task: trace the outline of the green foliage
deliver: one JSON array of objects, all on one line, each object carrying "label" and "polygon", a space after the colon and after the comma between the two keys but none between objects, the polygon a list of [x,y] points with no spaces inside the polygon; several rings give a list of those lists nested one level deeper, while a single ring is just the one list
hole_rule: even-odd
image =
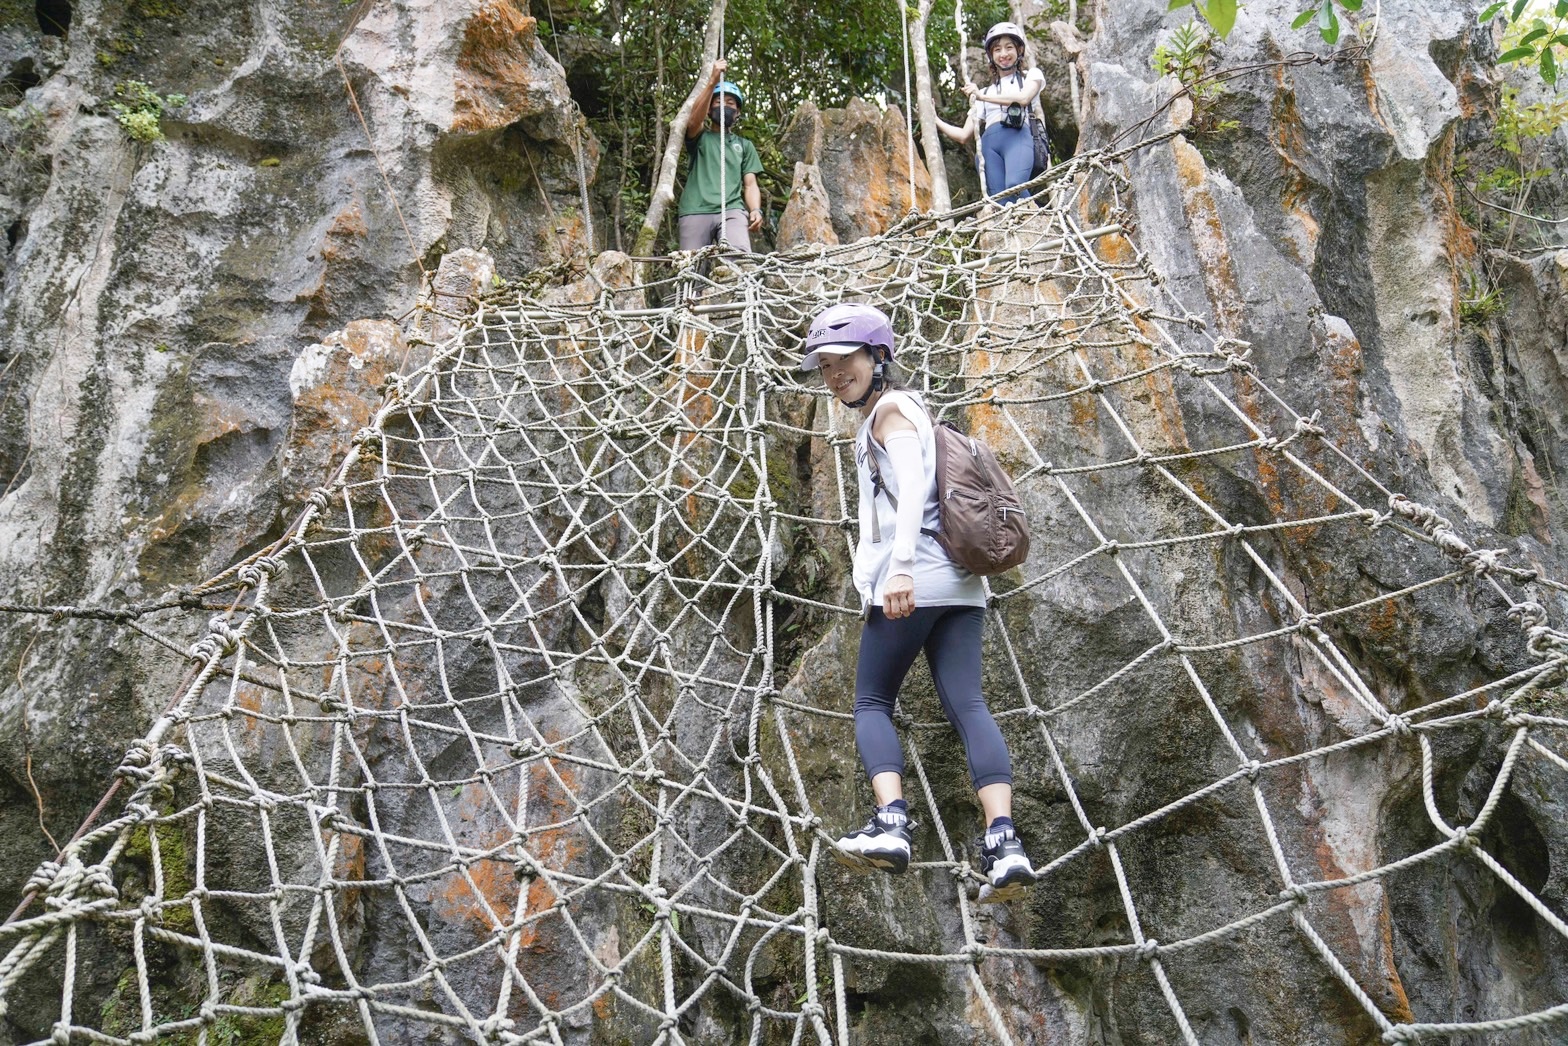
[{"label": "green foliage", "polygon": [[114,91],[115,101],[110,102],[110,108],[119,124],[133,140],[145,143],[157,142],[165,138],[159,125],[164,110],[184,105],[187,99],[183,94],[160,95],[143,81],[127,80],[117,84]]},{"label": "green foliage", "polygon": [[1227,93],[1220,79],[1212,78],[1210,65],[1215,39],[1211,32],[1193,19],[1175,29],[1164,43],[1157,46],[1151,56],[1151,66],[1160,76],[1173,75],[1182,83],[1193,103],[1193,129],[1202,134],[1222,133],[1239,127],[1238,121],[1218,119],[1214,104]]},{"label": "green foliage", "polygon": [[[616,2],[565,4],[538,0],[531,9],[546,47],[560,59],[593,131],[605,146],[604,199],[618,229],[634,229],[649,206],[648,192],[658,151],[671,120],[697,79],[709,2],[676,0],[661,4]],[[757,144],[765,170],[760,180],[766,203],[787,197],[794,169],[776,148],[779,136],[799,103],[809,100],[822,108],[839,107],[856,95],[904,107],[905,79],[901,12],[897,5],[831,0],[805,5],[782,0],[728,0],[723,55],[730,64],[729,77],[743,89],[748,103],[740,132]],[[950,117],[957,117],[968,104],[944,72],[960,47],[951,0],[935,0],[927,25],[928,61]],[[964,0],[964,36],[973,47],[990,24],[1009,17],[1006,0]]]},{"label": "green foliage", "polygon": [[[1337,43],[1342,27],[1338,11],[1359,12],[1365,0],[1314,0],[1312,4],[1295,18],[1291,24],[1293,29],[1302,29],[1315,23],[1323,40],[1331,45]],[[1239,7],[1237,0],[1168,0],[1168,12],[1189,7],[1199,12],[1218,38],[1225,39],[1234,27]]]},{"label": "green foliage", "polygon": [[1216,94],[1222,90],[1220,84],[1200,82],[1208,73],[1214,42],[1214,36],[1195,20],[1190,20],[1172,32],[1166,42],[1157,46],[1151,56],[1151,66],[1159,75],[1174,75],[1182,84],[1196,95]]},{"label": "green foliage", "polygon": [[1238,10],[1237,0],[1169,0],[1167,11],[1173,11],[1191,6],[1202,15],[1218,36],[1222,38],[1227,37],[1235,23]]},{"label": "green foliage", "polygon": [[1499,57],[1500,64],[1515,63],[1534,66],[1544,82],[1555,86],[1559,72],[1568,57],[1568,0],[1498,0],[1480,11],[1479,22],[1485,25],[1495,20],[1505,24],[1504,50]]},{"label": "green foliage", "polygon": [[1507,304],[1501,289],[1487,286],[1487,280],[1481,274],[1471,271],[1465,274],[1465,289],[1459,301],[1459,316],[1462,323],[1474,325],[1482,324],[1501,312]]},{"label": "green foliage", "polygon": [[40,108],[26,103],[0,110],[0,151],[7,163],[27,174],[39,174],[48,168],[45,147],[47,136],[45,114]]},{"label": "green foliage", "polygon": [[1545,156],[1555,135],[1568,124],[1568,99],[1553,97],[1543,101],[1524,103],[1519,88],[1506,84],[1502,87],[1492,137],[1485,145],[1460,159],[1455,174],[1462,182],[1470,179],[1474,169],[1472,195],[1485,207],[1472,219],[1481,233],[1491,244],[1511,246],[1522,221],[1530,221],[1528,205],[1536,184],[1559,174]]}]

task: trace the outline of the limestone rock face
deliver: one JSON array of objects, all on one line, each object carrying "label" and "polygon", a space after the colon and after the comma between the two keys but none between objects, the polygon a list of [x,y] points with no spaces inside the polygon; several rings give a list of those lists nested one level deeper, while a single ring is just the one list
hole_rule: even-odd
[{"label": "limestone rock face", "polygon": [[[71,4],[0,4],[0,62],[11,107],[0,114],[0,225],[8,234],[0,269],[0,598],[25,603],[135,601],[202,578],[272,539],[378,399],[380,375],[403,360],[397,318],[415,302],[423,264],[464,247],[487,247],[510,272],[583,252],[586,228],[577,179],[595,177],[599,148],[572,108],[561,70],[541,45],[533,18],[507,0],[349,5],[315,0],[127,5],[90,1]],[[0,827],[27,842],[0,855],[8,884],[44,854],[26,762],[57,834],[102,792],[104,777],[81,767],[111,765],[177,681],[110,656],[85,662],[66,653],[84,632],[0,628],[0,653],[14,669],[0,699]],[[138,144],[119,126],[108,105],[126,80],[189,99],[163,116],[164,141]],[[338,51],[370,132],[360,126],[334,59]],[[71,11],[68,29],[39,19],[57,8]]]},{"label": "limestone rock face", "polygon": [[[32,5],[0,2],[0,70],[26,90],[0,127],[0,223],[9,233],[0,292],[0,601],[125,606],[170,596],[182,613],[139,617],[178,643],[195,639],[215,597],[182,591],[266,546],[334,474],[397,371],[449,337],[471,291],[531,270],[555,302],[644,309],[632,260],[606,251],[588,262],[578,175],[593,179],[599,156],[529,15],[509,0],[377,0],[362,9],[326,0],[269,0],[242,8],[200,0],[180,8],[79,2],[65,36],[40,29]],[[1458,213],[1453,151],[1490,118],[1493,49],[1466,0],[1387,5],[1367,62],[1267,66],[1229,83],[1215,110],[1234,127],[1177,137],[1131,155],[1116,195],[1168,291],[1217,333],[1247,346],[1258,373],[1368,474],[1452,517],[1476,547],[1508,549],[1511,563],[1568,578],[1562,448],[1568,444],[1568,253],[1486,254]],[[0,902],[10,907],[48,848],[39,819],[63,842],[180,682],[182,663],[113,622],[0,617]],[[1568,1000],[1562,947],[1515,895],[1454,859],[1339,890],[1314,913],[1316,931],[1390,1020],[1520,1012]],[[1360,1042],[1381,1032],[1296,935],[1266,930],[1241,940],[1172,959],[1164,967],[1202,1042]],[[778,244],[851,243],[929,205],[929,183],[899,113],[858,100],[837,111],[802,104],[783,145],[797,169]],[[1293,827],[1286,857],[1301,876],[1330,879],[1433,844],[1415,755],[1307,761],[1271,782]],[[1129,685],[1059,738],[1088,802],[1114,826],[1236,769]],[[981,968],[1016,1041],[1082,1044],[1179,1041],[1160,986],[1139,957],[1091,965]],[[1494,608],[1430,597],[1346,642],[1394,708],[1462,692],[1515,667]],[[1061,33],[1041,50],[1082,76],[1078,101],[1055,80],[1050,104],[1088,149],[1123,140],[1170,95],[1147,65],[1152,43],[1175,22],[1162,4],[1102,3],[1092,39]],[[1096,579],[1042,585],[1016,613],[1020,670],[1073,695],[1153,643],[1123,589]],[[368,980],[412,981],[422,976],[419,933],[445,954],[483,951],[490,931],[473,897],[508,897],[503,916],[552,903],[534,885],[505,876],[451,896],[416,878],[407,892],[436,922],[424,927],[350,889],[332,899]],[[1168,926],[1221,923],[1236,882],[1273,882],[1256,824],[1192,815],[1170,848],[1142,853],[1122,871]],[[1251,744],[1303,752],[1367,729],[1364,707],[1317,699],[1320,668],[1247,652],[1217,655],[1215,698]],[[962,969],[874,961],[849,964],[859,1041],[986,1042]],[[1553,764],[1526,761],[1499,804],[1489,847],[1558,913],[1568,901],[1568,788]],[[948,881],[922,893],[916,877],[828,882],[835,914],[863,948],[941,952],[958,936]],[[988,940],[1041,949],[1124,933],[1117,875],[1103,859],[1095,871],[978,918]],[[1354,591],[1399,589],[1413,568],[1372,541],[1341,546],[1302,538],[1277,549],[1283,582],[1308,605],[1345,606]],[[1250,565],[1200,563],[1202,552],[1178,551],[1148,583],[1193,620],[1231,619],[1254,633],[1273,627]],[[529,936],[544,999],[569,998],[623,954],[615,903],[588,892],[573,913],[583,937]],[[857,821],[867,793],[842,723],[811,722],[796,739],[803,777],[820,807]],[[849,622],[819,628],[778,676],[785,700],[838,692],[848,712],[857,632]],[[1461,823],[1487,804],[1500,721],[1440,750],[1444,810]],[[1252,0],[1214,63],[1268,62],[1316,41],[1288,28],[1300,4]],[[133,144],[105,106],[115,83],[130,78],[191,98],[164,118],[167,142]],[[1061,851],[1083,841],[1064,792],[1041,776],[1017,782],[1025,836]],[[1222,428],[1211,407],[1166,389],[1142,402],[1132,424],[1162,445]],[[1237,473],[1212,495],[1229,517],[1262,519],[1284,502],[1334,508],[1331,495]],[[494,850],[509,837],[474,781],[449,795],[455,845]],[[579,731],[582,697],[610,684],[567,670],[530,712],[548,737]],[[470,598],[516,601],[501,582],[471,598],[454,570],[404,598],[435,615],[461,614]],[[1034,433],[1045,457],[1106,455],[1092,424],[1058,426],[1042,406]],[[1172,512],[1114,477],[1080,493],[1096,518]],[[1501,313],[1478,323],[1461,315],[1462,275],[1486,263],[1505,289]],[[654,1034],[658,1019],[624,1012],[614,1027],[581,1015],[558,1033],[575,1044]],[[0,1040],[48,1038],[59,998],[16,1000]],[[955,740],[931,749],[944,809],[972,803]],[[383,808],[413,835],[436,838],[445,815],[412,789]],[[749,1017],[703,1004],[692,1011],[692,1041],[744,1039]],[[679,402],[698,432],[718,394],[695,367]],[[621,816],[609,806],[543,840],[569,863],[583,832]],[[431,670],[387,661],[355,683],[381,713],[392,674]],[[455,650],[451,673],[465,699],[489,693],[475,654]],[[270,871],[213,837],[210,852],[270,890]],[[83,965],[81,997],[109,997],[124,971]],[[827,519],[839,502],[826,483],[789,490]],[[354,841],[332,857],[342,879],[366,874],[367,853]],[[339,43],[372,143],[344,98],[333,57]],[[366,745],[366,765],[396,778],[399,748]],[[1083,196],[1086,226],[1111,213],[1109,184]],[[290,753],[254,742],[285,792]],[[304,854],[313,831],[281,824],[282,852]],[[566,809],[561,781],[539,773],[540,805]],[[502,735],[493,706],[475,700],[474,730]],[[259,903],[238,919],[255,940],[272,932]],[[318,636],[308,661],[331,675],[335,644]],[[1055,753],[1020,745],[1015,766],[1048,766]],[[761,970],[790,1006],[794,971]],[[939,718],[933,693],[911,692],[917,719]],[[1064,506],[1039,504],[1042,547]],[[801,452],[802,471],[823,476],[823,447]],[[697,633],[671,636],[672,657],[702,647]],[[690,337],[664,349],[697,357],[709,347]],[[1108,257],[1132,265],[1129,241],[1110,239]],[[1568,612],[1561,593],[1541,592],[1556,622]],[[241,708],[274,698],[235,684]],[[292,936],[306,917],[298,906],[278,916]],[[438,272],[420,300],[420,265]],[[1561,1038],[1551,1025],[1518,1041]]]},{"label": "limestone rock face", "polygon": [[831,199],[822,183],[821,168],[815,164],[797,162],[789,201],[779,223],[777,234],[777,246],[781,251],[809,244],[833,245],[840,241],[832,222]]},{"label": "limestone rock face", "polygon": [[[841,109],[820,110],[808,101],[798,108],[786,130],[783,147],[786,156],[798,163],[790,201],[781,220],[781,244],[786,227],[798,238],[820,222],[806,216],[821,212],[821,199],[817,186],[824,190],[832,229],[839,242],[848,242],[886,230],[913,209],[924,210],[930,207],[930,176],[918,154],[911,151],[908,129],[901,112],[892,108],[884,110],[857,98]],[[800,167],[818,169],[815,174]]]}]

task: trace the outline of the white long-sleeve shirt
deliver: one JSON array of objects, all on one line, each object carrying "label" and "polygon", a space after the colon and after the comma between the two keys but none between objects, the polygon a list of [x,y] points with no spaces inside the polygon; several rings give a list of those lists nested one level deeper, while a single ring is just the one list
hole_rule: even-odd
[{"label": "white long-sleeve shirt", "polygon": [[[859,537],[854,560],[854,581],[864,604],[882,606],[886,581],[896,573],[909,573],[913,579],[915,606],[986,605],[983,580],[953,563],[935,539],[919,530],[937,530],[939,521],[936,493],[936,459],[932,421],[916,395],[903,389],[885,391],[872,412],[858,430],[855,442],[859,496]],[[898,514],[889,498],[874,494],[869,463],[873,454],[887,489],[903,504],[904,496],[885,448],[871,435],[876,416],[885,409],[897,409],[915,427],[920,447],[923,490],[915,493],[922,507],[919,525],[913,534],[899,533]],[[872,518],[876,518],[881,541],[873,541]],[[895,548],[900,554],[895,562]]]}]

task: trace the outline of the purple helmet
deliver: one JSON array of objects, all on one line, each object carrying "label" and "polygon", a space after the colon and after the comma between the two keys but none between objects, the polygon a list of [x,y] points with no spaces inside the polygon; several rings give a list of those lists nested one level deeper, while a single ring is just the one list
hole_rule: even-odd
[{"label": "purple helmet", "polygon": [[846,355],[863,347],[880,348],[888,361],[894,354],[892,326],[887,316],[873,305],[842,303],[827,308],[812,319],[804,346],[806,351],[799,365],[800,370],[810,370],[819,367],[821,354]]},{"label": "purple helmet", "polygon": [[1005,21],[993,25],[985,35],[983,42],[983,49],[989,59],[992,44],[997,40],[1004,37],[1012,38],[1021,55],[1027,46],[1022,29],[1016,23]]}]

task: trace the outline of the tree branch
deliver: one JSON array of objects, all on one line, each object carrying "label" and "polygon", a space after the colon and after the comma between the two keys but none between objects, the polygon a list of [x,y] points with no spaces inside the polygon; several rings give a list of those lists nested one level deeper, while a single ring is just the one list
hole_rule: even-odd
[{"label": "tree branch", "polygon": [[937,127],[926,39],[926,24],[932,5],[932,0],[919,0],[918,7],[909,23],[910,46],[913,56],[916,102],[919,119],[921,145],[924,152],[932,189],[932,209],[939,214],[951,210],[951,200],[941,142]]},{"label": "tree branch", "polygon": [[634,244],[633,253],[638,256],[649,256],[666,210],[674,200],[674,184],[681,149],[685,141],[685,126],[711,74],[713,63],[717,58],[727,0],[713,0],[706,27],[701,68],[693,89],[671,121],[651,190],[649,209]]}]

